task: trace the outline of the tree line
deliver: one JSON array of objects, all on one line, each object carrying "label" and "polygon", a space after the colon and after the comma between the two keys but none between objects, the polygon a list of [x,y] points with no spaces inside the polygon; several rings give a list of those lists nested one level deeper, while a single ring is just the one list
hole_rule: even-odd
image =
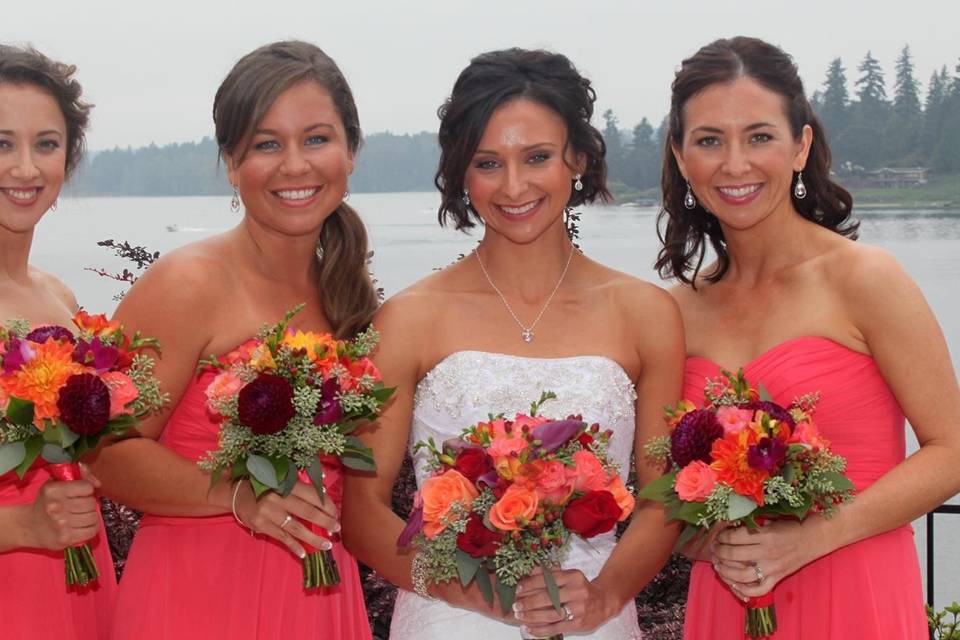
[{"label": "tree line", "polygon": [[[829,64],[824,81],[810,96],[814,108],[823,122],[834,157],[834,168],[840,176],[881,167],[926,167],[939,174],[960,174],[960,64],[935,70],[924,86],[917,76],[909,46],[904,46],[895,62],[891,95],[885,70],[869,51],[857,65],[852,85],[842,59],[836,58]],[[139,196],[180,195],[223,195],[230,192],[223,167],[217,161],[216,143],[206,137],[199,142],[109,150],[94,154],[85,162],[69,191],[73,195],[116,195]],[[434,133],[396,134],[385,132],[366,136],[349,187],[356,192],[431,191],[439,154]],[[667,122],[663,119],[656,128],[645,116],[632,130],[623,128],[613,110],[602,113],[603,134],[608,147],[607,158],[611,180],[637,190],[652,189],[658,185]]]}]

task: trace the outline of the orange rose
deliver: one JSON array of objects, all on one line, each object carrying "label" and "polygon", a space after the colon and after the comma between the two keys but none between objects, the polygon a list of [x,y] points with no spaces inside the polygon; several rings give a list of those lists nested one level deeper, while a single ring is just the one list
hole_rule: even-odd
[{"label": "orange rose", "polygon": [[135,400],[139,395],[139,391],[130,377],[123,373],[119,372],[107,372],[101,375],[101,378],[108,388],[110,396],[110,417],[112,418],[122,414],[132,414],[134,410],[127,408],[127,405]]},{"label": "orange rose", "polygon": [[575,490],[579,492],[586,492],[598,490],[602,490],[608,482],[608,474],[595,454],[586,450],[579,450],[572,456],[575,467]]},{"label": "orange rose", "polygon": [[535,516],[538,504],[537,493],[514,483],[508,488],[498,502],[493,505],[490,511],[490,522],[497,528],[504,531],[517,530],[521,528],[518,519],[530,520]]},{"label": "orange rose", "polygon": [[573,470],[555,459],[544,463],[536,477],[536,490],[541,500],[547,501],[557,504],[563,504],[570,496],[574,490],[575,474]]},{"label": "orange rose", "polygon": [[675,490],[682,501],[704,502],[715,486],[717,479],[715,470],[709,465],[699,460],[695,460],[682,469],[676,476]]},{"label": "orange rose", "polygon": [[621,514],[617,521],[623,521],[627,519],[633,511],[635,506],[635,498],[627,489],[619,475],[614,475],[604,489],[610,492],[622,510]]},{"label": "orange rose", "polygon": [[420,490],[421,497],[423,501],[423,532],[427,537],[432,539],[446,528],[447,524],[444,520],[455,503],[460,503],[465,509],[469,509],[474,499],[478,497],[478,492],[468,479],[456,470],[451,469],[438,476],[434,476],[425,480]]}]

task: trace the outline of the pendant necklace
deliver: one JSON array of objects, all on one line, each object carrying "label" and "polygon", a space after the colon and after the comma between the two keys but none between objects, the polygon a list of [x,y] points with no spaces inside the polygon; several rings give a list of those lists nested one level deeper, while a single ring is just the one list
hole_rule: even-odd
[{"label": "pendant necklace", "polygon": [[492,280],[483,263],[479,255],[478,248],[474,248],[473,252],[477,260],[483,274],[490,285],[500,298],[502,302],[516,323],[521,329],[521,337],[524,342],[529,343],[533,341],[534,335],[534,329],[540,320],[562,283],[570,266],[575,249],[572,246],[568,258],[558,281],[553,290],[547,298],[533,322],[529,327],[525,326],[520,320],[517,315],[509,304],[504,295]]}]

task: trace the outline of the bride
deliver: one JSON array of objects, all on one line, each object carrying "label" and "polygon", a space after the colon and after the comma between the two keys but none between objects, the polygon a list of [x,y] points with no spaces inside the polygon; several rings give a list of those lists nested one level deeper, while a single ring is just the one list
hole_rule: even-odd
[{"label": "bride", "polygon": [[[512,49],[481,54],[462,72],[440,114],[441,159],[436,181],[441,191],[440,221],[462,230],[483,223],[483,239],[469,256],[411,286],[385,303],[374,321],[383,336],[377,362],[386,383],[399,390],[378,425],[362,436],[376,454],[377,475],[347,478],[342,518],[345,543],[358,558],[401,588],[392,620],[391,639],[438,638],[519,638],[521,630],[538,638],[553,634],[614,640],[640,638],[633,598],[667,560],[676,535],[658,506],[642,502],[618,544],[612,532],[585,542],[575,538],[557,576],[564,613],[555,613],[540,575],[522,581],[512,615],[501,616],[498,602],[489,608],[474,584],[465,589],[457,581],[427,586],[411,577],[414,550],[397,550],[396,541],[405,524],[390,508],[391,491],[408,446],[432,436],[438,443],[491,413],[523,411],[547,389],[558,396],[542,408],[544,415],[563,417],[575,413],[614,431],[609,452],[626,480],[632,452],[636,454],[639,483],[650,481],[659,471],[643,464],[642,443],[665,430],[660,408],[679,399],[684,351],[678,308],[662,289],[597,264],[572,245],[563,217],[566,208],[608,198],[603,138],[590,122],[596,94],[565,56],[548,52]],[[418,484],[424,477],[423,460],[415,457]]]}]

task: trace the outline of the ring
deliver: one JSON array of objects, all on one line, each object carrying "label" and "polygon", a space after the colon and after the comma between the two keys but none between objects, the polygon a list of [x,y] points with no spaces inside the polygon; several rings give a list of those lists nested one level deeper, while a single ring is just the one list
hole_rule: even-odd
[{"label": "ring", "polygon": [[293,521],[293,516],[288,513],[282,522],[280,523],[279,528],[284,530],[286,526],[292,521]]},{"label": "ring", "polygon": [[565,621],[571,621],[574,619],[574,615],[567,605],[563,604],[562,608],[565,614]]},{"label": "ring", "polygon": [[759,565],[755,564],[754,563],[753,568],[757,577],[757,583],[759,584],[761,583],[766,579]]}]

